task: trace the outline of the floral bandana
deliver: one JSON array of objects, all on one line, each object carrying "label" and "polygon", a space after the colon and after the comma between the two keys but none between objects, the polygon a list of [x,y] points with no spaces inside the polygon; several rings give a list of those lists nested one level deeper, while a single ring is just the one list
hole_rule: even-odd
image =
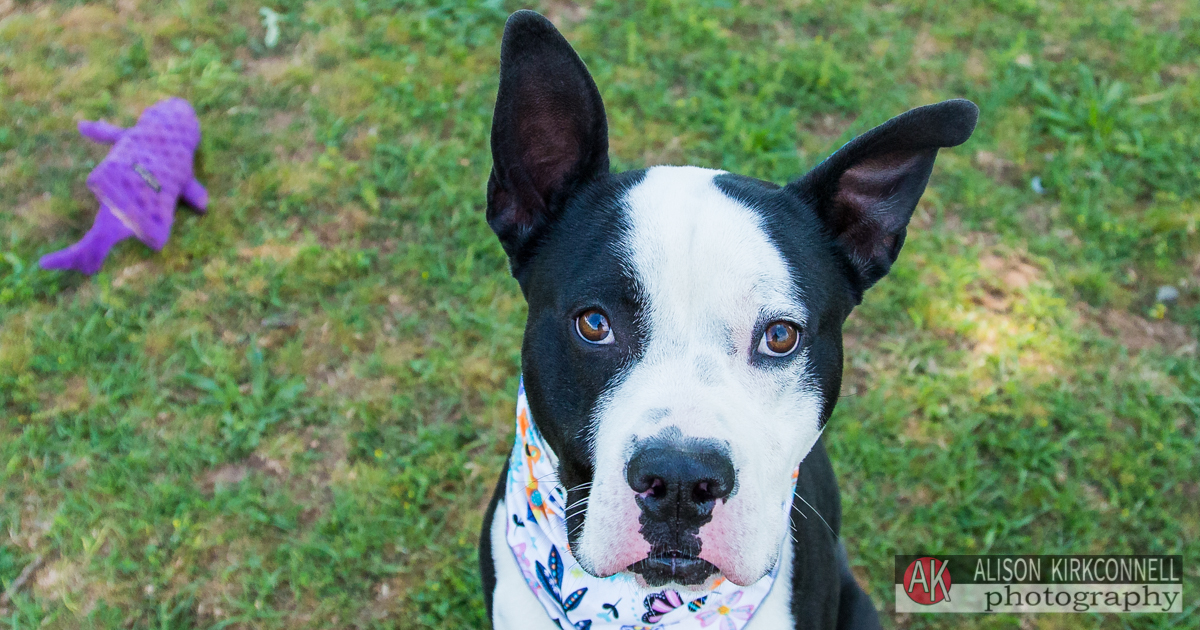
[{"label": "floral bandana", "polygon": [[[565,519],[566,492],[557,479],[557,459],[532,422],[522,381],[518,392],[515,445],[510,460],[505,499],[507,514],[507,541],[527,583],[550,617],[563,628],[587,629],[642,630],[670,627],[674,630],[710,629],[715,630],[741,630],[749,621],[769,592],[778,573],[778,563],[772,572],[750,586],[741,587],[722,579],[708,592],[664,590],[648,593],[626,573],[599,579],[584,572],[570,552]],[[784,519],[788,516],[790,505],[788,500],[782,507]],[[793,472],[793,494],[797,475]]]}]

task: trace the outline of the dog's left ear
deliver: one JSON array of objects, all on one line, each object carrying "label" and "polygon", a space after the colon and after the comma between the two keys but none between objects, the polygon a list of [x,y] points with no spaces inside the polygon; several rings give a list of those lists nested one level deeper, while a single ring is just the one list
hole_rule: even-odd
[{"label": "dog's left ear", "polygon": [[978,116],[978,108],[970,101],[957,99],[917,108],[898,116],[854,139],[799,180],[786,187],[810,203],[848,261],[855,276],[857,297],[888,272],[904,242],[907,226],[917,203],[927,184],[938,149],[962,144],[972,135]]},{"label": "dog's left ear", "polygon": [[492,126],[491,142],[494,166],[488,183],[487,221],[497,235],[510,259],[514,273],[529,254],[529,244],[554,217],[564,199],[581,184],[609,171],[607,122],[600,94],[583,62],[548,19],[532,11],[522,10],[511,15],[506,24],[501,47],[500,82]]}]

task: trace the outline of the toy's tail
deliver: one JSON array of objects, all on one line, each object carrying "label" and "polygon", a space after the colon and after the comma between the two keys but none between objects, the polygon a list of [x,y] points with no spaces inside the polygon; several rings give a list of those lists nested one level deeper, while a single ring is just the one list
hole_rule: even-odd
[{"label": "toy's tail", "polygon": [[81,135],[96,142],[106,144],[113,144],[119,140],[126,130],[113,124],[102,121],[87,121],[85,120],[78,123],[78,129]]},{"label": "toy's tail", "polygon": [[110,210],[107,205],[101,204],[93,226],[81,240],[68,248],[43,256],[38,263],[45,269],[72,269],[91,275],[99,271],[110,249],[119,241],[134,235],[134,232],[124,225]]}]

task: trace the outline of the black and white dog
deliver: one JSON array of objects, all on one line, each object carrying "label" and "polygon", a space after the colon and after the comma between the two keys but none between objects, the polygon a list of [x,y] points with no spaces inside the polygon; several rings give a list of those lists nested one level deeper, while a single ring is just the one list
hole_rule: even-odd
[{"label": "black and white dog", "polygon": [[[838,537],[840,506],[836,480],[820,436],[839,396],[842,367],[842,324],[866,290],[889,271],[905,239],[907,224],[927,184],[938,149],[963,144],[973,131],[979,110],[967,100],[953,100],[912,110],[856,138],[804,176],[784,186],[715,170],[664,165],[622,173],[610,173],[606,117],[601,97],[583,62],[548,20],[531,11],[511,15],[503,36],[499,92],[492,127],[493,170],[488,185],[487,221],[498,236],[529,306],[521,363],[526,395],[535,425],[558,458],[558,475],[569,505],[584,506],[567,514],[570,558],[590,576],[632,575],[648,588],[672,585],[693,589],[720,579],[749,586],[778,568],[776,580],[748,628],[877,628],[876,610],[852,577]],[[487,513],[479,555],[489,615],[497,629],[555,629],[531,591],[505,540],[504,475]],[[798,465],[792,525],[774,516],[788,497]]]}]

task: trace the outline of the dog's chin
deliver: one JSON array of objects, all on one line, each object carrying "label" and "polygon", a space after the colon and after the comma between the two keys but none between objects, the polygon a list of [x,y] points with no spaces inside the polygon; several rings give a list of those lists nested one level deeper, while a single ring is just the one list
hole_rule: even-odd
[{"label": "dog's chin", "polygon": [[656,554],[629,566],[628,570],[638,576],[638,582],[654,588],[671,584],[690,589],[703,588],[710,579],[720,575],[720,570],[713,564],[700,558],[673,554]]},{"label": "dog's chin", "polygon": [[580,563],[580,568],[593,577],[604,579],[619,573],[629,575],[641,589],[658,589],[665,586],[681,592],[706,592],[712,590],[719,580],[724,579],[739,586],[750,586],[769,573],[774,568],[773,564],[765,570],[753,574],[725,573],[719,567],[703,559],[693,557],[655,558],[645,558],[629,566],[623,571],[612,571],[601,574],[589,569],[587,565]]}]

